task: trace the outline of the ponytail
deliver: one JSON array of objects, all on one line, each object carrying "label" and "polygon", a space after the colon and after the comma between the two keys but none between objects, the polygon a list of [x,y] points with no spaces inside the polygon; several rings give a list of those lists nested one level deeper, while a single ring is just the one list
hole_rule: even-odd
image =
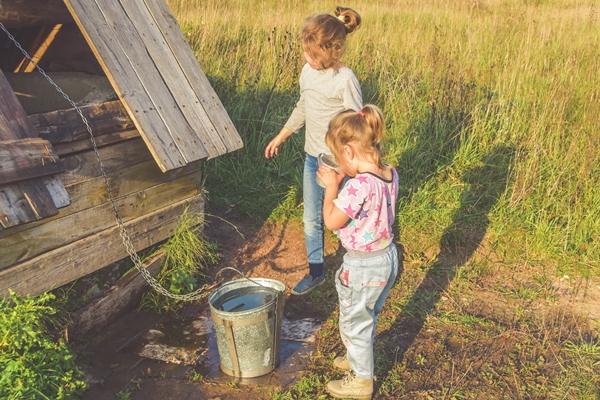
[{"label": "ponytail", "polygon": [[357,151],[372,159],[379,167],[383,168],[384,166],[381,160],[381,142],[383,138],[384,130],[384,124],[383,115],[380,109],[376,106],[371,104],[367,104],[360,111],[347,110],[335,116],[330,122],[328,131],[325,138],[327,144],[337,158],[341,155],[345,145],[350,145],[356,148]]}]

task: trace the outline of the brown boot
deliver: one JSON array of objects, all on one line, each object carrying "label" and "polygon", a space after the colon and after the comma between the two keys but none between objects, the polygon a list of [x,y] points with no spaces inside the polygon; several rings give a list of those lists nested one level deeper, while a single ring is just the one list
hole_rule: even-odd
[{"label": "brown boot", "polygon": [[368,398],[370,399],[373,392],[373,378],[369,378],[367,379],[358,377],[350,370],[342,380],[335,380],[328,383],[326,388],[330,395],[336,398],[348,398],[359,399]]},{"label": "brown boot", "polygon": [[343,371],[348,371],[350,370],[350,366],[347,358],[347,354],[345,355],[336,357],[333,362],[333,366]]}]

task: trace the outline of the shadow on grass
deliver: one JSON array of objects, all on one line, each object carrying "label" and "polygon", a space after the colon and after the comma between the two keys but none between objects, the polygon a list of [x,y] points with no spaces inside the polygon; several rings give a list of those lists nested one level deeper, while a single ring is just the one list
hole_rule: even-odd
[{"label": "shadow on grass", "polygon": [[[482,166],[467,171],[462,178],[469,187],[461,194],[460,205],[453,215],[451,224],[444,230],[440,243],[440,253],[433,259],[437,260],[428,268],[426,275],[398,316],[395,323],[385,332],[380,333],[382,338],[391,337],[399,348],[395,363],[402,363],[404,354],[413,343],[423,327],[427,317],[435,308],[442,294],[456,276],[458,268],[463,265],[471,258],[482,242],[489,224],[489,214],[508,185],[507,177],[515,149],[508,146],[497,146],[481,159]],[[385,377],[394,365],[388,365],[383,370],[379,370],[379,376]]]}]

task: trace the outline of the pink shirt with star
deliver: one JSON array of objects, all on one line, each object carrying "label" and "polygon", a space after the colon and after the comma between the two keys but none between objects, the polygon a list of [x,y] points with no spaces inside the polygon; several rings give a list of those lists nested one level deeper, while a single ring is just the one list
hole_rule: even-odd
[{"label": "pink shirt with star", "polygon": [[393,238],[392,227],[395,217],[395,206],[398,193],[398,176],[396,170],[392,168],[392,181],[387,181],[382,177],[369,173],[360,173],[348,180],[333,203],[349,217],[349,221],[336,232],[343,246],[348,250],[371,252],[384,249],[392,243]]}]

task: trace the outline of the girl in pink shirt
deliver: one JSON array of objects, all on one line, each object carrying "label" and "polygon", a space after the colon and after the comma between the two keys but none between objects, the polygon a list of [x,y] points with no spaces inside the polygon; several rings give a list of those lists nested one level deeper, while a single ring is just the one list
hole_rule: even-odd
[{"label": "girl in pink shirt", "polygon": [[[341,337],[347,351],[345,356],[337,357],[333,365],[347,372],[346,378],[329,382],[326,389],[332,396],[340,398],[370,398],[373,391],[373,381],[374,363],[373,346],[377,317],[398,274],[399,261],[396,247],[393,242],[392,226],[395,218],[395,206],[398,193],[398,176],[395,169],[381,161],[380,143],[383,136],[384,121],[380,110],[375,105],[366,105],[359,111],[348,110],[336,115],[330,123],[326,138],[326,142],[339,165],[340,174],[324,166],[320,167],[317,174],[326,187],[323,209],[324,221],[327,228],[335,231],[347,252],[344,256],[343,263],[336,273],[336,287],[339,299],[340,315],[339,327]],[[344,175],[350,177],[339,191]]]}]

